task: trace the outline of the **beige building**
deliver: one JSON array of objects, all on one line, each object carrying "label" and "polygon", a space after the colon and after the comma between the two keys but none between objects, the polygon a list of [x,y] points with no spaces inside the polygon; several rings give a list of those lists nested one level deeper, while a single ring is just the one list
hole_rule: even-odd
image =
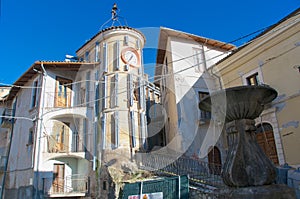
[{"label": "beige building", "polygon": [[210,69],[209,73],[218,74],[221,83],[221,87],[225,88],[242,85],[252,85],[265,84],[270,86],[277,90],[278,96],[270,105],[266,107],[260,117],[256,119],[257,133],[257,140],[265,152],[276,165],[281,165],[285,163],[299,167],[300,165],[300,129],[299,125],[300,119],[300,58],[300,9],[298,9],[267,29],[259,35],[227,57],[219,62]]}]

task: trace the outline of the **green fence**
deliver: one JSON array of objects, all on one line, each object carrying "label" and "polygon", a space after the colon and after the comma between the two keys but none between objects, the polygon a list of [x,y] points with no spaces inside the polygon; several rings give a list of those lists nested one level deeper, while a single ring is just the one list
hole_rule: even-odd
[{"label": "green fence", "polygon": [[154,180],[145,181],[133,183],[126,183],[123,190],[120,198],[125,199],[188,199],[189,197],[189,180],[187,176],[178,176],[176,177],[162,178]]}]

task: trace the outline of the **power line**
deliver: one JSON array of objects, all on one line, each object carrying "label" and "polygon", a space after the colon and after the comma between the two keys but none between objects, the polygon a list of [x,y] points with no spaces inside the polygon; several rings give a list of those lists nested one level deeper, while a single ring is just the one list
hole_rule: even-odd
[{"label": "power line", "polygon": [[[107,99],[112,97],[113,96],[110,95],[86,102],[79,104],[74,105],[76,106],[72,106],[73,108],[76,107],[80,107],[98,102],[102,100]],[[187,68],[185,68],[175,73],[170,73],[165,75],[161,75],[160,78],[155,80],[155,82],[163,79],[169,77],[167,76],[172,76],[179,73],[189,69],[193,68],[199,64],[195,64]],[[272,60],[289,52],[299,46],[296,46],[292,48],[279,54],[279,55],[273,58]],[[118,95],[128,92],[126,91],[128,91],[127,87],[125,87],[119,92],[115,94]],[[152,83],[147,80],[143,80],[145,83],[139,86],[141,87],[146,86],[150,83]],[[31,118],[21,117],[20,116],[19,119],[23,119],[34,120]],[[207,60],[208,61],[210,61],[212,59],[214,59],[223,54],[219,55],[218,55]],[[52,110],[45,113],[44,115],[51,112],[56,111],[59,109],[54,109],[56,110]],[[240,78],[235,78],[230,81],[233,81]],[[191,76],[195,78],[201,78],[196,76],[195,76]],[[202,77],[205,79],[210,79],[208,78]],[[2,116],[0,117],[5,117],[7,118],[6,116]],[[15,117],[17,120],[18,118],[18,117]],[[14,117],[9,117],[9,118],[13,118]],[[135,75],[139,77],[141,76]],[[140,87],[136,87],[136,89],[138,88]],[[271,61],[270,59],[268,62]],[[63,109],[65,108],[60,108]],[[157,75],[156,77],[158,77]],[[128,82],[127,80],[126,82]]]},{"label": "power line", "polygon": [[[267,36],[270,34],[274,33],[288,26],[298,22],[299,20],[298,18],[293,21],[272,31],[263,35],[262,36],[255,39],[251,40],[240,47],[240,48],[251,43],[252,43],[257,40]],[[153,82],[158,82],[164,78],[165,78],[169,76],[177,74],[190,69],[202,63],[202,64],[205,62],[201,62],[191,66],[178,71],[174,73],[164,74],[163,75],[150,77],[149,79],[154,78],[161,77],[157,79]],[[110,96],[105,96],[107,97],[103,97],[96,100],[94,100],[80,104],[79,104],[74,107],[79,107],[81,106],[90,104],[94,102],[97,102],[104,99],[112,97]],[[230,50],[232,51],[227,51],[221,54],[206,60],[207,61],[213,60],[214,59],[218,57],[233,51],[235,50]],[[191,57],[193,56],[189,56],[180,59],[168,62],[168,63],[172,63],[186,59]],[[123,89],[125,90],[116,94],[121,94],[127,92],[128,89],[126,88]],[[148,82],[145,84],[139,86],[147,86],[147,85],[149,82],[149,80],[142,79],[144,80],[142,81]],[[104,81],[93,81],[96,82],[106,82]],[[142,77],[140,76],[136,75],[139,77]],[[75,82],[73,83],[77,83],[79,82]],[[269,27],[273,26],[271,25],[272,26],[267,26]],[[265,27],[264,29],[266,29]],[[260,30],[262,30],[261,28]],[[257,32],[256,30],[255,32]],[[209,50],[211,50],[210,48]],[[152,81],[151,83],[153,83]]]},{"label": "power line", "polygon": [[[274,24],[267,26],[240,37],[229,42],[224,43],[222,46],[225,45],[233,43],[240,40],[248,37],[257,33],[265,30],[277,24],[275,22]],[[276,29],[258,38],[256,38],[247,42],[239,47],[240,48],[253,42],[270,34],[280,30],[285,27],[298,22],[299,20],[297,17],[296,19],[288,24],[287,24]],[[188,56],[175,60],[167,62],[166,64],[169,64],[177,62],[202,54],[202,52],[200,53],[194,54],[190,56]],[[42,87],[23,86],[16,85],[12,84],[0,83],[0,85],[9,86],[9,87],[26,88],[40,88]],[[104,81],[90,80],[83,80],[81,81],[74,82],[67,84],[63,84],[65,85],[74,84],[87,81],[96,82],[102,82]],[[216,48],[211,48],[203,52],[205,53],[218,48],[220,47],[214,47]],[[232,50],[227,51],[223,54],[226,54],[234,51],[237,49],[234,49]],[[290,18],[296,16],[300,14],[300,13],[296,13],[296,14],[290,17]],[[202,64],[205,62],[200,62],[202,63],[198,63],[198,64]],[[153,66],[150,67],[158,67],[155,65]],[[144,69],[148,70],[149,69],[144,67]],[[151,77],[149,78],[153,78],[155,77]]]},{"label": "power line", "polygon": [[[296,18],[295,20],[285,25],[281,26],[278,28],[257,38],[255,38],[245,43],[238,48],[239,49],[251,43],[252,43],[257,40],[265,37],[286,27],[298,22],[299,20],[299,18]],[[236,39],[231,41],[231,42],[224,43],[223,45],[225,45],[236,42],[237,41],[245,38],[255,34],[262,31],[266,30],[276,25],[276,23],[273,24],[268,26],[260,29],[253,32],[240,37]],[[171,64],[175,62],[181,61],[185,59],[190,58],[194,56],[196,56],[202,53],[202,52],[200,53],[185,57],[175,60],[167,62],[165,65]],[[211,48],[203,52],[205,53],[218,48],[219,47],[214,47],[216,48]],[[229,53],[227,52],[233,52],[238,49],[235,49],[231,50],[225,52]],[[300,15],[300,13],[298,13],[290,17],[291,18],[295,16]],[[156,67],[158,66],[153,66]],[[200,62],[199,64],[201,64]],[[153,67],[152,65],[151,67]]]}]

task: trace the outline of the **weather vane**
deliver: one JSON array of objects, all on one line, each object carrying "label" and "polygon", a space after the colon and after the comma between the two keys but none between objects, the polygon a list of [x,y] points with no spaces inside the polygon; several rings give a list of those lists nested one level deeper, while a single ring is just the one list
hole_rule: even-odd
[{"label": "weather vane", "polygon": [[122,26],[121,21],[120,23],[119,18],[123,19],[125,26],[128,26],[127,23],[126,19],[123,17],[119,16],[119,10],[116,3],[114,3],[111,11],[111,18],[106,22],[102,25],[100,29],[102,30],[104,26],[105,27],[111,20],[112,22],[111,26],[114,26],[115,22],[118,22],[120,26]]},{"label": "weather vane", "polygon": [[118,20],[117,10],[118,11],[117,5],[115,2],[112,8],[111,15],[112,13],[112,18],[111,19],[115,21],[116,20]]}]

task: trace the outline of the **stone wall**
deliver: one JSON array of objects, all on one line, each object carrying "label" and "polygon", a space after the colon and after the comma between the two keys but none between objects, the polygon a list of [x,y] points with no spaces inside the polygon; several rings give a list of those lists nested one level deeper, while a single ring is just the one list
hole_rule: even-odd
[{"label": "stone wall", "polygon": [[219,197],[215,194],[206,192],[203,190],[201,190],[197,188],[190,187],[189,192],[189,199],[215,199]]}]

